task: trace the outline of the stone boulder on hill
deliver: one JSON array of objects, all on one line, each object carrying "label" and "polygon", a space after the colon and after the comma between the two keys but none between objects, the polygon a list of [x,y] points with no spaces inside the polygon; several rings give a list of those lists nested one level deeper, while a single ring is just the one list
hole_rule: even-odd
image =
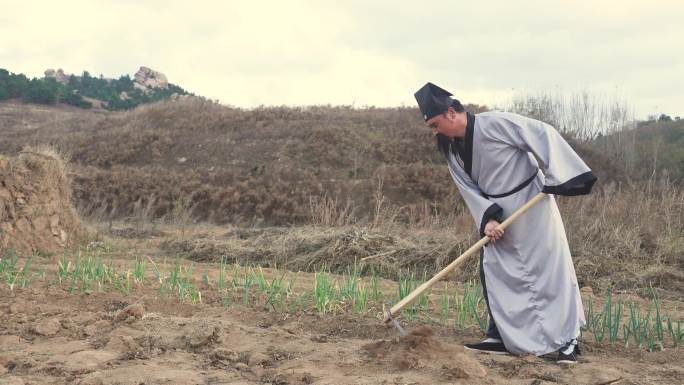
[{"label": "stone boulder on hill", "polygon": [[153,89],[158,88],[164,89],[168,88],[168,81],[166,77],[163,73],[153,70],[147,67],[141,66],[134,76],[134,87],[144,92],[148,92]]},{"label": "stone boulder on hill", "polygon": [[69,79],[67,75],[65,74],[61,68],[56,71],[53,69],[48,69],[44,72],[45,78],[52,78],[56,80],[58,82],[63,84],[67,84]]}]

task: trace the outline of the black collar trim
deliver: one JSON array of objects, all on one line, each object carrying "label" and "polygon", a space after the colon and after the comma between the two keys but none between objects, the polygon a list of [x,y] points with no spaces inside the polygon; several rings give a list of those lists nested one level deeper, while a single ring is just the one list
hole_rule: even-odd
[{"label": "black collar trim", "polygon": [[473,144],[473,138],[475,119],[475,115],[467,111],[467,123],[465,137],[465,146],[463,155],[462,159],[464,164],[464,168],[467,174],[472,178],[471,171],[472,173],[472,166]]}]

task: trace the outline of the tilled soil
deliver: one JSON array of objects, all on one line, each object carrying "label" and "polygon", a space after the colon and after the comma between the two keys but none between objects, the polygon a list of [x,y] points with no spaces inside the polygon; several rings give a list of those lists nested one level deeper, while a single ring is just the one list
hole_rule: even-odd
[{"label": "tilled soil", "polygon": [[580,362],[572,367],[558,366],[551,357],[478,355],[463,350],[461,344],[481,338],[477,333],[450,330],[439,325],[410,324],[408,337],[400,337],[394,329],[383,327],[380,317],[351,315],[321,316],[314,314],[293,315],[237,304],[225,307],[209,298],[199,305],[180,304],[177,299],[157,298],[152,288],[127,297],[114,293],[70,294],[60,288],[35,286],[28,289],[9,291],[5,286],[0,291],[0,384],[334,384],[678,384],[684,377],[681,348],[649,353],[639,349],[620,351],[615,348],[586,345]]}]

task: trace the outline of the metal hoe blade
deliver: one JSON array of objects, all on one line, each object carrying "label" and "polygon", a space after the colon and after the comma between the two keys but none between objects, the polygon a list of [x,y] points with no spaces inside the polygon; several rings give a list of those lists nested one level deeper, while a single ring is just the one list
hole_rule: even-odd
[{"label": "metal hoe blade", "polygon": [[398,331],[399,333],[402,337],[407,335],[405,331],[398,321],[397,319],[393,318],[390,311],[388,311],[387,314],[387,318],[391,321]]}]

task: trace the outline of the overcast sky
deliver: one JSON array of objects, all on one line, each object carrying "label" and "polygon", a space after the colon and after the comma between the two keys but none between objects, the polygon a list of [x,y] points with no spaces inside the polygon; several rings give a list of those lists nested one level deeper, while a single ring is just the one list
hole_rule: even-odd
[{"label": "overcast sky", "polygon": [[46,68],[63,68],[65,72],[79,74],[84,70],[109,77],[134,74],[142,64],[164,73],[171,82],[197,94],[234,106],[332,104],[389,106],[414,105],[413,92],[429,80],[453,92],[461,101],[503,106],[514,93],[556,89],[571,92],[582,90],[626,98],[639,117],[662,112],[684,116],[684,0],[478,1],[358,1],[294,0],[248,1],[98,0],[68,1],[0,0],[0,67],[32,77],[42,76]]}]

